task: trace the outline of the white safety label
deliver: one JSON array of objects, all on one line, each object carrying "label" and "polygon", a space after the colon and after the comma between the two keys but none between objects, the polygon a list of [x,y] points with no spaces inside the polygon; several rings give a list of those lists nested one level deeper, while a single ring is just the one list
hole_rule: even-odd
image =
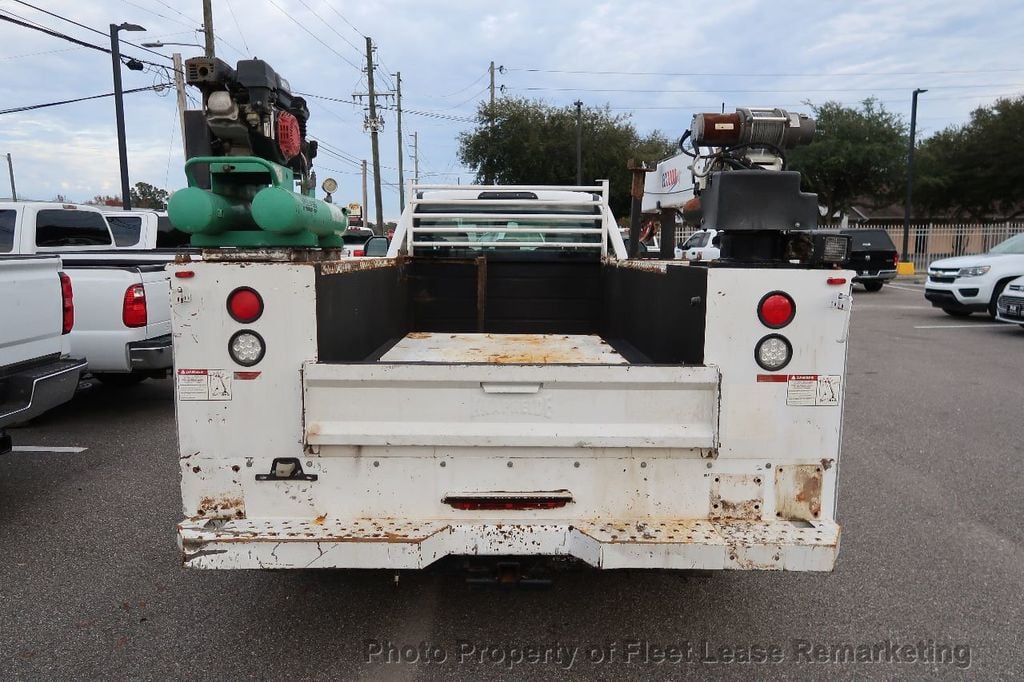
[{"label": "white safety label", "polygon": [[230,371],[220,369],[177,369],[176,377],[177,399],[184,401],[230,401],[232,397],[231,385],[233,379]]},{"label": "white safety label", "polygon": [[842,379],[840,375],[789,375],[787,383],[787,405],[794,406],[838,406]]}]

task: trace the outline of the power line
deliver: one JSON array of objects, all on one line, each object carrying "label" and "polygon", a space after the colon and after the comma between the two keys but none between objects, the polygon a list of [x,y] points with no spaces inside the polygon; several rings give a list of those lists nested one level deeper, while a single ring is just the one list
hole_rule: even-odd
[{"label": "power line", "polygon": [[272,5],[314,39],[333,53],[358,71],[361,71],[361,67],[357,65],[349,59],[344,56],[317,36],[304,25],[289,14],[279,5],[273,0],[267,0]]},{"label": "power line", "polygon": [[[455,116],[449,115],[442,112],[437,112],[408,109],[403,107],[402,112],[425,117],[442,119],[460,122],[475,122],[476,118]],[[306,97],[311,97],[317,99],[361,106],[361,104],[354,101],[302,92],[295,92],[294,94]],[[377,106],[383,109],[394,111],[397,107],[385,104],[378,104]]]},{"label": "power line", "polygon": [[181,25],[188,25],[194,28],[194,24],[188,24],[172,17],[169,17],[156,11],[131,1],[132,0],[122,0],[124,3],[132,6],[169,21],[172,21]]},{"label": "power line", "polygon": [[182,12],[176,8],[162,0],[155,0],[160,4],[176,13],[181,16],[192,21],[192,18]]},{"label": "power line", "polygon": [[252,54],[234,11],[231,0],[226,0],[227,5],[243,43],[246,50],[247,56]]},{"label": "power line", "polygon": [[[109,33],[86,25],[42,8],[36,6],[23,0],[14,0],[20,4],[71,24],[105,37],[109,38]],[[30,27],[50,34],[56,37],[61,37],[87,47],[98,47],[76,39],[35,22],[31,22]],[[120,42],[169,60],[170,57],[151,49],[141,46],[121,38]],[[7,14],[27,22],[28,20],[5,10]],[[100,48],[108,53],[109,49]]]},{"label": "power line", "polygon": [[468,85],[453,92],[446,95],[442,95],[443,98],[447,98],[461,93],[467,90],[475,85],[485,78],[489,75],[489,70],[484,72],[476,79]]},{"label": "power line", "polygon": [[506,68],[507,71],[579,75],[659,76],[666,77],[817,77],[902,76],[939,75],[1009,72],[1022,72],[1023,68],[1001,69],[922,71],[856,72],[805,73],[749,73],[727,72],[654,72],[613,71],[569,70],[529,68]]},{"label": "power line", "polygon": [[[812,88],[790,89],[643,89],[546,87],[532,86],[511,89],[522,91],[584,92],[607,93],[643,93],[682,94],[747,93],[832,93],[863,92],[870,93],[883,91],[905,91],[906,87],[846,88],[836,88],[820,89]],[[929,87],[936,90],[947,89],[990,88],[997,87],[1024,87],[1024,84],[1010,83],[998,83],[994,84],[942,85]]]},{"label": "power line", "polygon": [[362,50],[340,33],[325,19],[311,7],[307,3],[305,0],[299,0],[300,3],[311,13],[324,24],[334,33],[357,52],[358,54],[362,55]]},{"label": "power line", "polygon": [[0,57],[0,61],[4,61],[35,56],[60,53],[82,49],[80,45],[79,47],[64,48],[52,50],[41,51]]},{"label": "power line", "polygon": [[343,15],[336,9],[334,7],[332,3],[328,1],[327,4],[330,9],[361,37],[365,38],[366,36],[357,28]]},{"label": "power line", "polygon": [[[114,96],[115,92],[52,102],[30,105],[0,110],[0,115],[23,112],[28,111],[45,108]],[[161,83],[154,85],[131,89],[123,90],[123,94],[127,94],[173,87],[173,83]]]}]

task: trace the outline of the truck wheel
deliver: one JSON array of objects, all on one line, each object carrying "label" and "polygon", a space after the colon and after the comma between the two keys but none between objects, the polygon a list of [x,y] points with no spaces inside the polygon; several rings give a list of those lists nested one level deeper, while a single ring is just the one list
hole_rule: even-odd
[{"label": "truck wheel", "polygon": [[942,308],[943,312],[944,312],[948,315],[955,317],[967,317],[971,315],[971,311],[951,308]]},{"label": "truck wheel", "polygon": [[137,373],[99,373],[92,376],[105,385],[120,388],[136,385],[148,377]]},{"label": "truck wheel", "polygon": [[863,286],[867,292],[877,292],[881,290],[883,286],[884,282],[876,281],[869,281],[867,282],[863,282]]},{"label": "truck wheel", "polygon": [[997,314],[997,300],[1007,285],[1012,280],[1008,279],[1004,281],[998,282],[994,289],[988,308],[988,313],[990,317],[994,319]]}]

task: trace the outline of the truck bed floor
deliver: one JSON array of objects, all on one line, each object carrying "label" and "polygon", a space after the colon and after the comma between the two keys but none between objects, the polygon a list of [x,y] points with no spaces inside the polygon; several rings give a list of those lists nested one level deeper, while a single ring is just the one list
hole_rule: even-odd
[{"label": "truck bed floor", "polygon": [[598,335],[526,334],[413,332],[407,335],[380,358],[381,362],[430,362],[453,363],[525,364],[629,364],[627,360]]}]

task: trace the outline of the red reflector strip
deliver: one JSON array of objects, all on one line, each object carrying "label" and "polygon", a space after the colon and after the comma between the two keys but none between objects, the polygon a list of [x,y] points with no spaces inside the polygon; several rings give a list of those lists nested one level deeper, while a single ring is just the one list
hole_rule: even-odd
[{"label": "red reflector strip", "polygon": [[458,496],[446,496],[443,502],[456,509],[465,511],[482,510],[519,510],[552,509],[565,507],[568,502],[572,501],[570,497],[537,497],[533,496],[525,497],[514,497],[502,496],[498,497]]},{"label": "red reflector strip", "polygon": [[234,378],[237,380],[254,380],[261,375],[261,371],[234,371]]},{"label": "red reflector strip", "polygon": [[788,382],[790,376],[786,374],[757,374],[756,381],[760,383],[783,383]]},{"label": "red reflector strip", "polygon": [[833,277],[827,279],[827,285],[841,285],[846,283],[848,279],[844,278]]},{"label": "red reflector strip", "polygon": [[195,271],[175,271],[175,278],[193,278],[195,275]]}]

